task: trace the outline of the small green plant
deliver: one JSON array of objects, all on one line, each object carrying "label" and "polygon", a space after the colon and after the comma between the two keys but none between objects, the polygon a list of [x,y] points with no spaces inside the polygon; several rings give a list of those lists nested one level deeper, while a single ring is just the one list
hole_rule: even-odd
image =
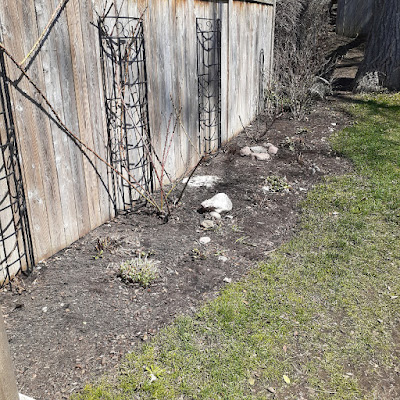
[{"label": "small green plant", "polygon": [[97,254],[92,257],[96,260],[100,259],[98,258],[103,258],[104,252],[104,251],[108,250],[108,251],[112,249],[115,243],[115,241],[108,237],[109,236],[102,238],[97,238],[95,247],[96,253]]},{"label": "small green plant", "polygon": [[119,275],[124,282],[137,283],[144,287],[148,287],[152,282],[158,278],[159,274],[157,265],[156,261],[149,259],[146,255],[145,257],[139,256],[140,257],[123,262],[120,266],[119,271]]},{"label": "small green plant", "polygon": [[308,128],[305,127],[301,127],[296,130],[296,135],[301,135],[306,134],[310,132]]},{"label": "small green plant", "polygon": [[257,245],[248,241],[250,238],[249,236],[243,236],[237,239],[236,239],[235,243],[238,243],[252,247],[257,247]]},{"label": "small green plant", "polygon": [[281,146],[288,149],[293,152],[295,151],[295,143],[293,139],[287,136],[287,138],[286,136],[283,142],[282,140]]},{"label": "small green plant", "polygon": [[288,191],[292,188],[291,187],[287,180],[286,175],[285,177],[281,177],[273,175],[272,175],[268,177],[267,177],[264,183],[264,187],[269,189],[268,190],[268,191],[273,192],[279,192]]},{"label": "small green plant", "polygon": [[225,256],[227,252],[227,250],[225,249],[220,249],[222,250],[217,250],[214,254],[214,256],[218,257],[221,256]]},{"label": "small green plant", "polygon": [[193,248],[191,252],[191,256],[193,260],[199,260],[199,259],[203,260],[207,258],[207,255],[203,252],[197,248]]},{"label": "small green plant", "polygon": [[156,365],[150,365],[149,367],[145,367],[145,371],[149,373],[153,381],[155,379],[153,378],[159,379],[165,372],[165,370]]},{"label": "small green plant", "polygon": [[233,232],[237,232],[241,233],[244,232],[241,226],[237,225],[238,224],[233,224],[231,227],[231,228]]}]

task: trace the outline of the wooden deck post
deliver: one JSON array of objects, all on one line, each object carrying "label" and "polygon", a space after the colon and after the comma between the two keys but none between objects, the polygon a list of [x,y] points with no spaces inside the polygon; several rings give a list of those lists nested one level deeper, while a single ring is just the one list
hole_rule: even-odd
[{"label": "wooden deck post", "polygon": [[19,399],[13,365],[11,358],[8,341],[6,335],[4,322],[2,313],[0,311],[0,400],[17,400]]}]

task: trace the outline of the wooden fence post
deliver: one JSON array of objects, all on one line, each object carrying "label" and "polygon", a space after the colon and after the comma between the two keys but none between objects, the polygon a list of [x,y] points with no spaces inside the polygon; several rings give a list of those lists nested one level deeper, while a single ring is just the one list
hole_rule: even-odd
[{"label": "wooden fence post", "polygon": [[2,312],[0,310],[0,400],[17,400],[19,399],[13,365],[11,358],[8,341],[6,335]]}]

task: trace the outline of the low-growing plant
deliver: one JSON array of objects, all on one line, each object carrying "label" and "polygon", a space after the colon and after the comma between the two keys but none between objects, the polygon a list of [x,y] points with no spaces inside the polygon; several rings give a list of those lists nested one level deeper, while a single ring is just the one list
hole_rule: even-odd
[{"label": "low-growing plant", "polygon": [[145,257],[139,256],[138,258],[134,258],[130,260],[124,262],[120,265],[119,270],[119,275],[124,282],[137,283],[143,287],[147,287],[159,277],[159,271],[157,266],[158,262],[150,259],[146,255]]},{"label": "low-growing plant", "polygon": [[115,240],[112,240],[109,236],[101,238],[97,238],[96,245],[95,244],[96,255],[92,257],[96,260],[100,258],[103,258],[104,252],[104,251],[108,251],[112,249],[113,248],[115,244]]},{"label": "low-growing plant", "polygon": [[264,182],[264,187],[268,187],[270,192],[279,192],[288,191],[292,188],[291,187],[287,180],[286,176],[282,177],[272,175],[268,177],[267,177]]},{"label": "low-growing plant", "polygon": [[203,260],[207,258],[207,255],[199,249],[197,248],[193,248],[191,252],[191,256],[193,260],[197,260],[199,259]]}]

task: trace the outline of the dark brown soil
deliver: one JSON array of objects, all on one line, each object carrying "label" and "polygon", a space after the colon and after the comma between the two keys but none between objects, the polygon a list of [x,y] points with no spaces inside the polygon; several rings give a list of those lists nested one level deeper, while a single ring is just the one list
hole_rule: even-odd
[{"label": "dark brown soil", "polygon": [[[281,117],[268,129],[269,119],[264,116],[259,118],[222,151],[199,167],[195,175],[216,175],[222,180],[212,188],[188,188],[168,223],[151,214],[147,208],[115,218],[40,265],[31,276],[14,284],[12,290],[6,288],[0,295],[20,391],[37,399],[66,399],[74,391],[117,366],[122,356],[133,349],[139,341],[147,340],[179,314],[193,312],[207,300],[215,297],[221,287],[226,284],[225,277],[236,281],[293,234],[299,215],[299,204],[305,197],[307,192],[326,175],[343,174],[351,168],[348,162],[332,153],[327,139],[334,130],[341,129],[349,123],[348,117],[341,111],[340,102],[333,97],[323,103],[319,103],[306,121],[300,122]],[[134,284],[125,285],[117,275],[117,265],[143,251],[152,253],[151,258],[159,261],[160,278],[147,289]],[[233,201],[233,210],[222,218],[216,228],[205,232],[200,225],[206,216],[198,212],[201,202],[219,192],[225,192]],[[270,142],[280,147],[277,155],[269,162],[256,161],[239,155],[237,149],[245,145],[260,144]],[[286,177],[291,187],[288,193],[263,193],[262,188],[264,180],[271,175]],[[109,241],[101,257],[96,248],[97,241]],[[212,241],[207,245],[201,245],[198,240],[203,236],[209,236]],[[218,260],[221,255],[227,257],[227,261]]]}]

